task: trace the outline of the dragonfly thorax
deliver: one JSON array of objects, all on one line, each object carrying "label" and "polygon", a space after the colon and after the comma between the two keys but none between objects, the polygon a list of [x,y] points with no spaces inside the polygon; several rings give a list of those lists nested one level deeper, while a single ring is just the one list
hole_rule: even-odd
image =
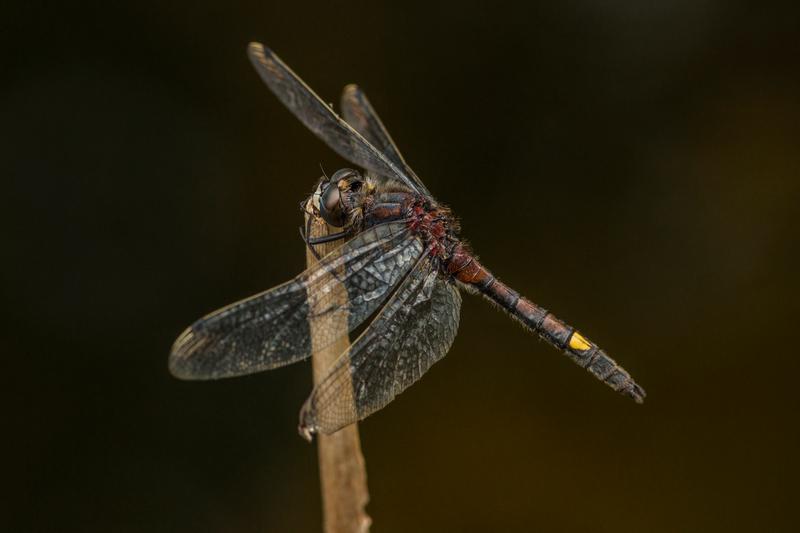
[{"label": "dragonfly thorax", "polygon": [[[458,223],[452,219],[449,209],[436,203],[431,197],[418,194],[394,180],[388,180],[379,175],[361,174],[353,169],[345,168],[334,173],[330,178],[322,177],[311,199],[315,214],[331,226],[338,228],[346,228],[347,233],[356,234],[377,225],[404,220],[414,234],[421,238],[429,254],[436,256],[439,263],[444,267],[449,264],[454,252],[463,247],[458,238]],[[448,271],[443,267],[443,274]]]}]

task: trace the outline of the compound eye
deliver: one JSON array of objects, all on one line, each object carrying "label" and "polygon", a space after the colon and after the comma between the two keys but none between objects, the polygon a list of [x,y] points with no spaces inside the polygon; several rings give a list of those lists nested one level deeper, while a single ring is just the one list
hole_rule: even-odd
[{"label": "compound eye", "polygon": [[342,219],[342,212],[340,206],[340,201],[341,197],[339,188],[333,183],[328,186],[321,195],[319,208],[320,214],[325,222],[334,227],[344,227],[344,222]]},{"label": "compound eye", "polygon": [[341,169],[334,173],[330,180],[333,184],[348,176],[352,174],[358,174],[355,170],[349,168]]}]

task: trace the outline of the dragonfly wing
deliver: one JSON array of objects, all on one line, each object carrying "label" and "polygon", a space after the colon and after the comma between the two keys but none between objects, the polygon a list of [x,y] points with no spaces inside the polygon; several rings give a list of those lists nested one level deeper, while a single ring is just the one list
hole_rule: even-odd
[{"label": "dragonfly wing", "polygon": [[[329,315],[331,324],[346,322],[348,331],[354,329],[386,301],[394,288],[417,261],[423,251],[422,243],[402,221],[376,226],[362,233],[324,257],[318,265],[307,270],[291,281],[262,293],[233,304],[204,317],[185,330],[172,347],[169,362],[171,372],[181,379],[213,379],[248,374],[285,365],[307,358],[315,350],[321,350],[339,339],[336,327],[314,328],[313,339],[309,322],[321,314]],[[313,308],[322,311],[310,317],[309,295],[317,301]],[[347,290],[347,306],[340,306],[338,296]]]},{"label": "dragonfly wing", "polygon": [[386,129],[371,105],[364,92],[355,83],[345,87],[341,99],[340,109],[345,121],[400,169],[415,183],[417,188],[422,194],[430,196],[429,192],[421,181],[406,163]]},{"label": "dragonfly wing", "polygon": [[300,431],[308,439],[314,433],[330,434],[365,417],[387,405],[397,395],[419,379],[430,367],[447,353],[455,337],[460,315],[461,296],[455,286],[439,278],[432,261],[424,260],[413,269],[366,331],[337,360],[316,386],[302,408],[300,415]]},{"label": "dragonfly wing", "polygon": [[258,43],[251,43],[249,47],[249,57],[262,79],[283,104],[316,135],[341,156],[357,165],[402,182],[408,187],[421,193],[413,180],[343,120],[338,117],[329,106],[322,100],[287,66],[269,49]]}]

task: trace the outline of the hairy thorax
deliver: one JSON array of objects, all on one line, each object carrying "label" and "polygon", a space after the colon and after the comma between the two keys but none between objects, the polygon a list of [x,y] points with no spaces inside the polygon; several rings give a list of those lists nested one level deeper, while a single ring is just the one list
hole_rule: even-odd
[{"label": "hairy thorax", "polygon": [[457,235],[459,228],[458,224],[447,207],[438,204],[430,198],[416,194],[394,182],[388,185],[382,180],[368,175],[360,180],[354,180],[344,188],[344,203],[348,206],[347,225],[352,232],[358,233],[377,225],[395,221],[405,221],[408,226],[423,242],[429,255],[434,256],[439,263],[441,272],[449,276],[454,273],[448,268],[453,259],[464,247]]}]

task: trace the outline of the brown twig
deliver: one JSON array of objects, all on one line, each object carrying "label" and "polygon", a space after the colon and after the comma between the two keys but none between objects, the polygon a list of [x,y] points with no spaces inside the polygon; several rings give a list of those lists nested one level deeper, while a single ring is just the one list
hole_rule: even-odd
[{"label": "brown twig", "polygon": [[[372,521],[364,509],[369,500],[366,479],[366,466],[361,450],[357,424],[353,424],[329,436],[318,435],[318,444],[324,527],[324,533],[368,533]],[[349,345],[345,323],[341,339],[329,347],[314,353],[313,360],[314,385],[316,385],[337,358]],[[310,236],[316,237],[335,233],[330,226],[320,221],[314,220],[310,226]],[[321,258],[340,245],[341,240],[314,246]],[[307,249],[307,264],[309,268],[316,264],[318,259]],[[336,291],[345,301],[337,302],[338,305],[347,306],[347,293],[342,286],[342,291]],[[318,320],[325,321],[325,315],[310,308],[310,315],[321,314]],[[323,327],[320,323],[312,322],[311,327]]]}]

